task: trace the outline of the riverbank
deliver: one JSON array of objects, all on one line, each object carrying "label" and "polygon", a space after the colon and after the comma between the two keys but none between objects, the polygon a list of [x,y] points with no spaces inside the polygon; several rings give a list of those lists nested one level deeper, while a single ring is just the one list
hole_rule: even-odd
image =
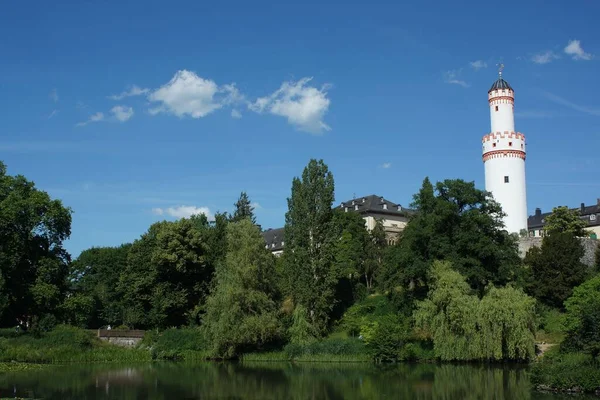
[{"label": "riverbank", "polygon": [[578,353],[561,353],[557,347],[549,350],[540,358],[532,364],[531,373],[531,379],[532,383],[537,390],[546,391],[572,393],[591,393],[600,394],[600,362],[588,354]]}]

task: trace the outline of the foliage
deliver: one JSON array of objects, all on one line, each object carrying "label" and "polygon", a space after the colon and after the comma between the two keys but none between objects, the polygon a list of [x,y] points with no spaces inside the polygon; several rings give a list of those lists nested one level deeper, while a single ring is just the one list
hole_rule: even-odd
[{"label": "foliage", "polygon": [[551,308],[540,303],[537,304],[539,309],[538,314],[538,329],[536,333],[536,337],[537,341],[541,341],[556,344],[561,342],[564,338],[566,330],[565,324],[566,320],[566,315],[557,309]]},{"label": "foliage", "polygon": [[436,356],[445,361],[460,360],[528,360],[534,356],[534,337],[535,301],[520,290],[509,287],[501,288],[491,287],[481,300],[473,294],[464,277],[454,270],[449,262],[434,262],[431,274],[431,288],[427,299],[418,303],[414,316],[417,327],[427,333],[433,341]]},{"label": "foliage", "polygon": [[377,318],[373,321],[366,324],[361,327],[361,335],[371,355],[376,362],[384,362],[395,361],[400,358],[400,351],[403,347],[410,337],[411,332],[409,320],[394,314],[388,314]]},{"label": "foliage", "polygon": [[590,354],[594,359],[600,355],[600,274],[578,286],[574,289],[573,294],[565,303],[567,314],[565,325],[566,325],[567,337],[561,346],[562,350],[581,351]]},{"label": "foliage", "polygon": [[595,392],[600,388],[600,368],[598,368],[598,362],[589,355],[580,353],[562,353],[554,349],[547,351],[538,361],[534,363],[531,372],[531,382],[540,389],[553,390]]},{"label": "foliage", "polygon": [[581,262],[584,251],[581,241],[570,233],[557,232],[551,235],[544,237],[541,247],[533,247],[527,253],[524,261],[529,267],[530,278],[526,287],[529,294],[533,296],[545,304],[554,307],[562,308],[564,302],[571,294],[574,287],[582,283],[589,274],[588,267]]},{"label": "foliage", "polygon": [[386,296],[380,295],[374,295],[368,297],[362,301],[355,304],[346,311],[338,324],[339,328],[351,336],[359,336],[361,333],[361,328],[369,323],[374,322],[376,318],[396,313],[395,309]]},{"label": "foliage", "polygon": [[234,213],[231,218],[231,222],[238,222],[248,217],[254,225],[256,223],[256,219],[254,213],[254,207],[251,202],[246,192],[242,191],[238,200],[234,205],[235,209]]},{"label": "foliage", "polygon": [[13,176],[7,175],[5,163],[0,162],[0,326],[13,326],[18,323],[34,322],[47,315],[55,315],[63,299],[66,289],[67,265],[71,258],[61,244],[71,235],[71,210],[64,207],[59,200],[52,200],[48,194],[35,188],[35,184],[21,175]]},{"label": "foliage", "polygon": [[295,307],[292,318],[292,323],[288,331],[290,343],[294,344],[303,345],[315,341],[318,334],[313,325],[308,320],[307,311],[305,307],[300,304]]},{"label": "foliage", "polygon": [[336,356],[344,355],[348,356],[366,354],[367,352],[364,343],[357,339],[327,339],[319,341],[312,341],[304,344],[292,343],[285,346],[284,351],[287,356],[290,360],[306,359],[309,356],[321,355]]},{"label": "foliage", "polygon": [[404,295],[410,302],[410,298],[423,299],[428,291],[429,277],[428,272],[433,261],[438,260],[447,260],[467,278],[467,282],[481,295],[488,284],[502,285],[514,279],[520,266],[516,239],[505,231],[502,220],[503,213],[500,206],[487,192],[476,189],[474,183],[461,180],[445,180],[433,186],[427,177],[420,190],[415,196],[412,205],[417,211],[407,225],[398,244],[392,248],[392,253],[389,258],[390,263],[382,277],[385,289],[390,290],[400,287],[406,290]]},{"label": "foliage", "polygon": [[306,308],[308,321],[321,336],[326,332],[335,300],[335,289],[338,279],[335,269],[333,245],[331,232],[333,212],[331,208],[334,198],[334,183],[333,176],[324,162],[311,159],[303,171],[302,178],[293,178],[291,196],[288,200],[288,209],[285,227],[286,249],[284,253],[284,267],[285,289],[295,303]]},{"label": "foliage", "polygon": [[248,218],[239,222],[229,224],[227,231],[227,241],[229,245],[225,263],[217,269],[215,288],[207,300],[206,311],[203,322],[207,338],[211,344],[215,356],[225,358],[237,357],[243,351],[258,349],[281,336],[281,326],[278,319],[275,269],[273,256],[264,248],[264,241],[257,226],[253,225]]},{"label": "foliage", "polygon": [[595,261],[594,268],[596,273],[600,273],[600,239],[598,242],[597,248],[595,252]]},{"label": "foliage", "polygon": [[571,210],[565,206],[560,206],[558,207],[554,207],[551,214],[545,218],[545,222],[544,229],[547,235],[551,235],[561,233],[569,233],[576,237],[583,237],[588,235],[585,229],[587,227],[587,223],[579,217],[579,210]]},{"label": "foliage", "polygon": [[182,219],[175,222],[164,221],[153,224],[145,235],[133,243],[128,253],[127,264],[120,276],[117,288],[122,297],[122,322],[130,326],[164,328],[170,326],[179,326],[194,320],[195,316],[193,309],[205,298],[212,275],[212,267],[207,260],[208,244],[205,230],[201,230],[196,220]]},{"label": "foliage", "polygon": [[150,347],[151,351],[152,359],[165,360],[184,360],[192,354],[205,355],[207,347],[206,339],[199,328],[170,328],[161,332],[151,331],[147,331],[142,341],[141,346]]}]

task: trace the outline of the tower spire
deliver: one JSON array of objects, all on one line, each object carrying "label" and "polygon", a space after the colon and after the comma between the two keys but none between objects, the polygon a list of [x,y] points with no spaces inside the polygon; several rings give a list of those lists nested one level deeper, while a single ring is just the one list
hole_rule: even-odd
[{"label": "tower spire", "polygon": [[503,63],[499,63],[498,65],[497,63],[498,69],[499,78],[502,78],[502,72],[504,68],[504,64]]}]

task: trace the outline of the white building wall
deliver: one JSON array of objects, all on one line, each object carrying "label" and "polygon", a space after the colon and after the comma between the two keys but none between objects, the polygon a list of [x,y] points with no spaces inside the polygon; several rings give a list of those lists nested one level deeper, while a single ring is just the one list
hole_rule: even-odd
[{"label": "white building wall", "polygon": [[[518,233],[523,229],[527,230],[527,215],[526,192],[525,169],[525,162],[522,158],[514,157],[489,158],[485,163],[485,174],[486,190],[492,193],[494,199],[500,203],[503,210],[507,215],[504,220],[507,231],[511,233]],[[505,183],[505,177],[508,177],[508,183]]]}]

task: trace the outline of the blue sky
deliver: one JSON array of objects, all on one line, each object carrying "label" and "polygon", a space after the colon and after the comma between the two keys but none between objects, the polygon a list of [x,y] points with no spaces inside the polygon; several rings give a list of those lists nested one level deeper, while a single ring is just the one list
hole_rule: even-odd
[{"label": "blue sky", "polygon": [[90,246],[116,245],[136,239],[155,221],[175,218],[197,211],[231,211],[240,191],[246,190],[257,206],[258,222],[265,228],[282,226],[293,176],[300,175],[309,158],[323,158],[334,173],[337,202],[374,193],[407,206],[426,175],[432,179],[463,178],[484,189],[484,169],[481,159],[481,137],[490,131],[487,91],[496,78],[496,63],[505,63],[504,77],[515,88],[516,129],[526,135],[528,144],[527,173],[529,214],[538,206],[547,211],[553,206],[595,202],[600,195],[599,163],[600,133],[600,29],[597,24],[599,2],[418,2],[178,2],[174,1],[24,2],[4,3],[0,15],[0,99],[1,110],[0,155],[11,174],[22,174],[73,209],[72,238],[65,244],[74,256]]}]

